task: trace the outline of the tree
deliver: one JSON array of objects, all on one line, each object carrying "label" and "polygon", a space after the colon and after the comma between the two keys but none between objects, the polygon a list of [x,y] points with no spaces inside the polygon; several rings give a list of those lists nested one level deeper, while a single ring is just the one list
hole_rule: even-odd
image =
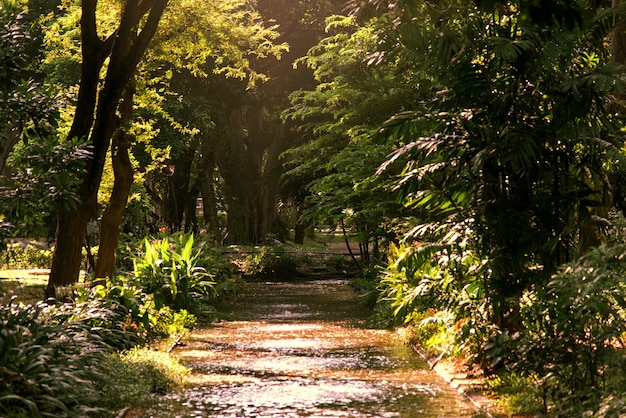
[{"label": "tree", "polygon": [[0,129],[0,174],[4,171],[7,159],[14,147],[25,134],[33,137],[49,135],[53,129],[57,103],[34,77],[37,77],[36,68],[41,56],[39,49],[41,41],[38,36],[41,26],[34,23],[38,12],[44,13],[54,7],[43,2],[29,2],[34,10],[30,12],[17,2],[8,0],[3,0],[0,6],[0,38],[2,42],[0,46],[0,121],[3,125]]},{"label": "tree", "polygon": [[[216,123],[222,116],[221,104],[224,86],[231,84],[250,89],[267,77],[251,67],[250,56],[254,56],[258,61],[271,59],[281,55],[286,48],[285,44],[273,44],[278,35],[272,25],[268,27],[249,1],[233,0],[223,2],[210,2],[199,4],[193,1],[183,1],[169,7],[162,18],[159,30],[140,70],[142,91],[137,94],[137,113],[144,119],[152,120],[156,134],[148,143],[138,143],[131,149],[140,172],[144,171],[147,181],[145,186],[162,211],[163,222],[174,230],[186,229],[197,232],[196,199],[200,192],[206,193],[214,190],[213,177],[202,172],[212,173],[215,164],[202,164],[213,157],[212,150],[220,138],[211,132],[216,131]],[[117,209],[114,223],[109,222],[109,209],[115,207],[121,210],[125,206],[132,181],[131,163],[121,148],[114,143],[113,168],[116,176],[108,207],[103,214],[102,223],[112,233],[103,229],[95,275],[112,274],[120,213]],[[154,151],[160,149],[165,169],[154,162]],[[219,233],[214,221],[212,234],[217,237]],[[118,184],[126,184],[122,193],[116,188]],[[120,139],[129,135],[122,130]],[[205,218],[215,219],[215,215]]]},{"label": "tree", "polygon": [[380,61],[397,60],[414,67],[432,80],[435,93],[423,98],[419,109],[397,114],[383,126],[397,146],[385,168],[401,157],[409,160],[398,185],[404,202],[422,214],[422,223],[413,229],[411,236],[423,243],[430,243],[441,250],[433,255],[445,257],[471,249],[477,260],[485,260],[470,275],[454,277],[459,290],[471,284],[477,298],[483,295],[489,322],[506,331],[519,327],[519,303],[524,290],[543,285],[560,264],[569,261],[594,244],[607,220],[602,218],[606,208],[614,207],[615,185],[610,182],[611,171],[623,172],[621,117],[606,110],[612,94],[622,88],[622,73],[612,65],[605,41],[622,10],[585,9],[571,1],[562,9],[547,1],[541,14],[531,2],[493,3],[487,12],[472,5],[447,7],[398,3],[398,7],[383,14],[398,25],[381,33]]},{"label": "tree", "polygon": [[379,238],[396,239],[392,220],[402,215],[402,208],[380,179],[372,179],[377,168],[384,160],[389,148],[385,143],[373,141],[379,126],[399,108],[410,106],[420,90],[411,85],[413,81],[406,71],[393,64],[374,66],[368,63],[374,44],[375,25],[358,25],[354,17],[334,16],[327,20],[327,36],[308,52],[307,56],[300,60],[297,65],[305,65],[312,69],[317,82],[315,89],[294,92],[291,96],[292,107],[284,112],[284,117],[292,119],[306,140],[288,152],[286,180],[287,185],[300,183],[300,188],[294,185],[292,195],[307,209],[302,212],[302,218],[328,220],[336,224],[344,221],[359,232],[362,260],[367,260],[369,252],[368,243],[372,242],[376,246]]},{"label": "tree", "polygon": [[[108,149],[113,134],[120,125],[116,112],[125,89],[155,32],[167,4],[167,0],[129,0],[122,8],[118,27],[111,33],[102,37],[98,31],[97,0],[84,0],[81,6],[81,44],[82,58],[80,83],[73,122],[68,135],[68,139],[81,138],[89,138],[92,156],[88,164],[78,192],[80,203],[70,210],[57,209],[56,245],[46,295],[53,298],[57,287],[65,286],[77,281],[81,262],[81,252],[86,224],[95,214],[97,209],[97,194]],[[100,88],[100,75],[107,58],[108,62],[104,84]]]}]

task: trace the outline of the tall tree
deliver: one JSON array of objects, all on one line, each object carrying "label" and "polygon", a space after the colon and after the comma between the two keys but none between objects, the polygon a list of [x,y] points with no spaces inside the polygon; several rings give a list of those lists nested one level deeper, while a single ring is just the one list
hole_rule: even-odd
[{"label": "tall tree", "polygon": [[[119,24],[112,33],[105,35],[98,32],[98,0],[84,0],[81,5],[81,46],[82,58],[80,83],[73,122],[67,138],[89,138],[92,156],[88,164],[78,192],[80,203],[70,210],[58,209],[56,243],[46,295],[54,298],[57,287],[69,285],[78,280],[85,229],[88,221],[95,215],[97,208],[97,196],[107,153],[113,133],[118,129],[120,123],[116,113],[124,91],[151,40],[156,32],[158,24],[167,5],[168,0],[128,0],[121,10]],[[104,83],[100,86],[100,77],[104,63],[108,59]]]},{"label": "tall tree", "polygon": [[470,281],[485,297],[488,321],[504,329],[516,327],[520,299],[525,289],[545,283],[558,265],[575,257],[589,246],[589,237],[600,233],[602,223],[594,223],[594,209],[613,205],[614,185],[609,182],[609,167],[623,171],[621,118],[606,110],[610,97],[622,88],[622,75],[611,62],[606,40],[616,20],[614,10],[584,9],[579,2],[568,2],[560,9],[561,2],[546,2],[539,11],[533,1],[491,4],[486,11],[471,5],[448,7],[432,4],[418,6],[409,2],[400,2],[386,16],[399,24],[390,30],[383,29],[381,59],[401,60],[407,65],[415,65],[432,79],[437,93],[424,98],[418,110],[396,114],[383,128],[395,141],[397,147],[389,162],[408,156],[409,161],[398,185],[405,203],[421,211],[423,223],[413,230],[413,236],[422,242],[445,246],[446,251],[466,251],[468,245],[485,265],[457,284],[464,287]]},{"label": "tall tree", "polygon": [[[392,238],[392,220],[403,212],[394,195],[384,188],[381,181],[372,181],[376,168],[384,161],[388,148],[386,144],[373,141],[379,126],[399,108],[411,107],[414,100],[418,99],[421,86],[415,82],[417,77],[405,68],[400,69],[394,64],[374,66],[369,63],[371,54],[375,47],[375,25],[360,25],[353,17],[335,16],[327,20],[327,36],[317,45],[309,50],[307,56],[299,61],[297,65],[305,65],[313,70],[317,85],[315,89],[298,91],[291,95],[292,106],[283,114],[294,121],[306,140],[288,152],[286,184],[301,183],[299,188],[308,192],[299,199],[308,208],[301,213],[304,218],[325,220],[335,223],[344,222],[359,232],[363,260],[367,259],[370,240],[375,245],[380,237]],[[295,193],[303,193],[294,185]]]}]

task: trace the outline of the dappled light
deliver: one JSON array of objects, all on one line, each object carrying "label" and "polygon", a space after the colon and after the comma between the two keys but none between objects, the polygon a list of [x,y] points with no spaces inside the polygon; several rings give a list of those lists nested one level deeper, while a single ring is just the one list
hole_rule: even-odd
[{"label": "dappled light", "polygon": [[366,313],[354,292],[344,280],[316,281],[247,283],[239,299],[227,309],[235,321],[222,322],[194,331],[186,340],[186,345],[175,350],[175,354],[192,370],[192,387],[169,396],[165,407],[172,415],[238,417],[245,416],[282,417],[313,416],[379,417],[386,416],[456,417],[473,416],[477,410],[461,396],[452,390],[407,347],[403,345],[393,331],[365,327]]}]

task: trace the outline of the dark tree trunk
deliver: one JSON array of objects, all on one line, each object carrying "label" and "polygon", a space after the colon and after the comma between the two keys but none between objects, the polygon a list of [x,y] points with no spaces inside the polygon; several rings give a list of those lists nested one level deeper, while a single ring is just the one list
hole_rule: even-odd
[{"label": "dark tree trunk", "polygon": [[218,217],[218,205],[215,180],[216,172],[215,152],[206,147],[202,152],[203,157],[200,163],[198,186],[203,205],[203,223],[208,233],[216,242],[221,243],[222,239]]},{"label": "dark tree trunk", "polygon": [[[116,113],[123,91],[134,72],[150,41],[153,37],[168,0],[127,0],[118,29],[106,40],[101,40],[97,34],[96,16],[97,0],[83,0],[81,21],[82,53],[81,80],[73,124],[68,135],[69,138],[89,138],[93,153],[78,191],[80,202],[77,207],[69,211],[58,210],[56,242],[46,296],[55,297],[55,288],[78,282],[81,260],[81,249],[86,225],[89,219],[95,215],[97,208],[97,194],[111,137],[118,123]],[[103,63],[110,54],[109,62],[103,88],[98,92],[99,78]],[[138,34],[139,25],[143,21],[143,27]],[[142,21],[147,12],[149,17]]]},{"label": "dark tree trunk", "polygon": [[6,133],[0,131],[0,137],[2,141],[0,143],[0,175],[3,175],[6,167],[6,162],[9,155],[15,146],[19,142],[19,138],[20,124],[15,122]]},{"label": "dark tree trunk", "polygon": [[262,118],[264,107],[260,101],[247,102],[238,97],[234,97],[228,112],[228,129],[225,143],[216,150],[217,161],[224,183],[224,194],[227,216],[228,243],[261,243],[271,231],[285,235],[277,226],[276,207],[280,177],[282,168],[278,158],[287,146],[287,141],[280,128],[269,131],[264,131]]},{"label": "dark tree trunk", "polygon": [[119,236],[119,225],[126,206],[134,178],[134,173],[129,156],[130,136],[126,130],[131,118],[134,92],[132,87],[128,87],[125,91],[124,97],[119,109],[122,125],[116,131],[112,139],[112,163],[114,175],[114,185],[109,202],[102,216],[101,223],[100,242],[98,252],[98,257],[94,274],[95,278],[112,278],[115,269],[117,248]]},{"label": "dark tree trunk", "polygon": [[304,244],[304,240],[306,233],[307,227],[308,226],[298,221],[295,225],[295,230],[294,243],[300,245]]},{"label": "dark tree trunk", "polygon": [[167,222],[175,232],[184,228],[186,232],[192,230],[197,233],[197,221],[195,213],[195,201],[198,194],[198,190],[192,190],[190,186],[193,160],[196,148],[192,146],[191,148],[187,150],[173,162],[173,170],[168,179],[168,192],[165,204],[167,208]]}]

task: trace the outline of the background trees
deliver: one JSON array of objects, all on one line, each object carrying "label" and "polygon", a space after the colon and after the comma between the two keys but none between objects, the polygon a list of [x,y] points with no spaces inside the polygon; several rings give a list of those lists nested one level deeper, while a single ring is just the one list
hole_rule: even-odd
[{"label": "background trees", "polygon": [[[473,317],[465,329],[483,326],[477,346],[506,331],[515,332],[521,327],[520,298],[547,283],[563,263],[571,262],[603,242],[606,229],[624,206],[622,110],[619,106],[623,75],[615,27],[622,27],[624,7],[596,2],[496,2],[421,4],[409,1],[353,3],[348,17],[339,15],[344,2],[322,1],[298,2],[266,1],[180,2],[167,7],[160,1],[135,3],[88,2],[55,10],[46,27],[45,58],[24,50],[23,35],[32,30],[21,24],[19,11],[4,14],[3,74],[4,140],[40,138],[18,147],[11,155],[16,182],[32,174],[58,212],[57,247],[51,275],[51,289],[77,280],[85,225],[93,217],[104,225],[96,275],[109,276],[114,272],[118,230],[143,233],[152,228],[206,230],[217,243],[261,243],[271,234],[285,239],[293,228],[300,243],[306,228],[316,223],[344,223],[360,233],[362,261],[368,261],[371,244],[376,259],[388,243],[400,244],[384,285],[397,312],[410,312],[419,298],[402,297],[417,287],[440,305],[457,307],[459,317]],[[57,111],[31,83],[18,60],[26,58],[47,71],[32,71],[33,79],[43,74],[65,106]],[[18,212],[6,205],[5,216],[18,220]],[[198,198],[203,202],[201,220],[195,217]],[[27,97],[36,108],[16,106]],[[43,149],[54,150],[48,159],[33,156],[46,154]]]}]

